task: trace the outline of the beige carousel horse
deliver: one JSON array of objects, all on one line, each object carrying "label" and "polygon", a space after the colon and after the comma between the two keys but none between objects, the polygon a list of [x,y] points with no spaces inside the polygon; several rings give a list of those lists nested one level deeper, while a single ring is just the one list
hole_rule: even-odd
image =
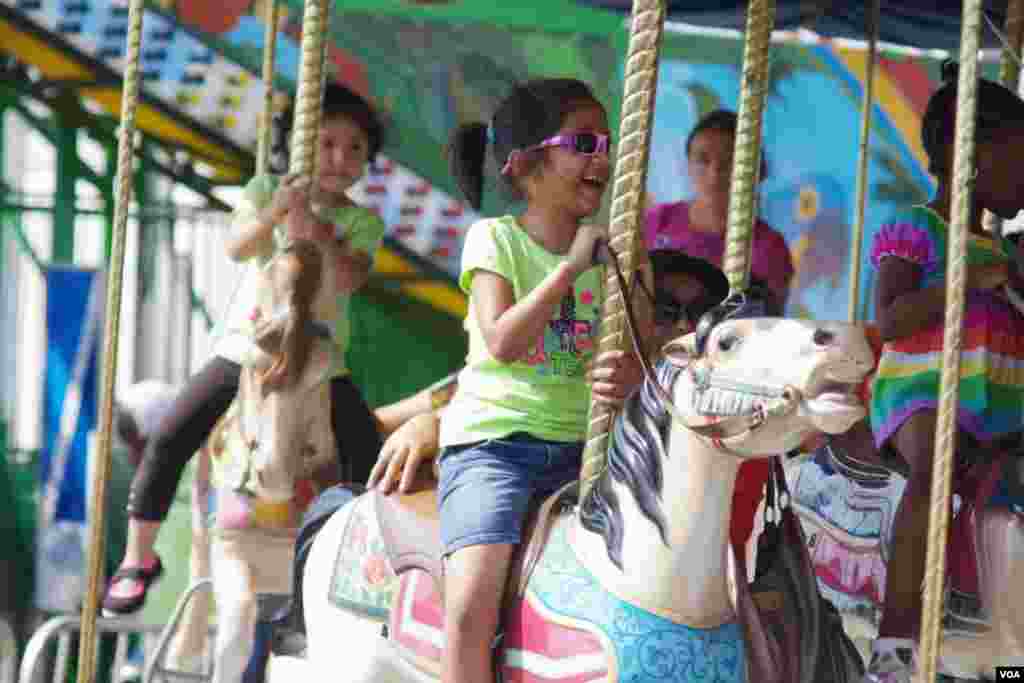
[{"label": "beige carousel horse", "polygon": [[218,625],[214,653],[214,683],[239,683],[252,652],[258,611],[257,594],[286,594],[291,592],[293,544],[303,510],[321,489],[338,482],[339,472],[330,412],[329,372],[336,349],[327,330],[315,321],[330,318],[337,303],[333,291],[334,265],[312,242],[298,241],[267,265],[254,317],[257,329],[253,354],[243,364],[238,395],[208,443],[213,472],[210,523],[212,573]]},{"label": "beige carousel horse", "polygon": [[[967,681],[993,677],[996,665],[1024,665],[1024,607],[1014,598],[1024,577],[1024,499],[1020,494],[1022,477],[1020,456],[994,463],[978,462],[957,488],[961,495],[952,525],[948,554],[949,582],[939,671]],[[810,457],[789,463],[787,473],[795,511],[801,519],[809,544],[811,558],[823,594],[841,610],[847,632],[863,645],[877,635],[877,622],[885,585],[891,524],[904,487],[904,478],[875,465],[873,451],[871,442],[828,446]]]},{"label": "beige carousel horse", "polygon": [[[812,432],[842,433],[866,414],[852,389],[873,366],[873,357],[860,328],[844,324],[778,319],[729,319],[714,326],[699,353],[693,335],[671,342],[655,372],[628,401],[615,426],[606,470],[579,506],[564,490],[533,512],[509,578],[496,666],[509,681],[695,681],[723,683],[748,680],[744,640],[730,594],[729,519],[733,485],[742,460],[795,449]],[[299,680],[401,683],[436,681],[443,642],[439,545],[435,490],[431,487],[406,496],[383,496],[373,491],[357,498],[329,519],[316,537],[305,568],[303,596],[308,647],[304,657],[273,657],[268,674],[274,683]],[[717,437],[707,436],[710,424],[728,431]]]}]

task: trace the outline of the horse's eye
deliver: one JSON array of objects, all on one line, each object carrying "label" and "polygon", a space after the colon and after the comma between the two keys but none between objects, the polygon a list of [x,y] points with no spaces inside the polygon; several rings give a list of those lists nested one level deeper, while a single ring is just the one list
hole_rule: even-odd
[{"label": "horse's eye", "polygon": [[738,341],[738,338],[733,334],[727,334],[720,337],[717,343],[720,351],[727,352],[733,349]]}]

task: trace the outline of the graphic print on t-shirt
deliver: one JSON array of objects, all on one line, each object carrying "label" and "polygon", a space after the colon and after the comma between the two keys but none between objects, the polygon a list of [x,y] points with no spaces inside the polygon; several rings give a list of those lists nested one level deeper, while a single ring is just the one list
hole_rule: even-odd
[{"label": "graphic print on t-shirt", "polygon": [[597,332],[597,318],[600,312],[598,307],[594,305],[593,292],[589,289],[582,292],[579,297],[579,306],[575,296],[571,294],[563,298],[556,315],[549,321],[543,334],[531,349],[526,363],[536,367],[538,374],[545,375],[550,374],[566,377],[578,377],[583,375],[586,364],[592,354],[594,347],[594,338]]}]

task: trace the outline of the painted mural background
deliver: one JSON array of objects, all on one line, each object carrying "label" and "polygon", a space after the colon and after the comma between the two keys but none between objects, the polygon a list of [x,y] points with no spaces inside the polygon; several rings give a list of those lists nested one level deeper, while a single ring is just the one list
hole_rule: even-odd
[{"label": "painted mural background", "polygon": [[[355,3],[336,4],[332,15],[330,60],[333,76],[375,99],[394,124],[385,149],[390,158],[447,195],[455,192],[444,161],[444,146],[451,131],[460,123],[487,119],[511,84],[537,77],[571,75],[587,80],[607,105],[613,121],[617,120],[626,36],[620,16],[570,3],[526,1],[500,13],[488,2],[464,2],[448,13],[384,2],[376,12]],[[851,226],[854,222],[860,103],[865,65],[862,51],[822,42],[775,44],[764,132],[769,174],[760,187],[761,216],[787,238],[797,270],[789,314],[830,319],[846,316]],[[651,201],[674,201],[690,195],[682,143],[694,123],[712,108],[737,106],[743,45],[737,39],[667,31],[659,80],[654,139],[648,185]],[[877,105],[873,114],[869,196],[866,214],[865,251],[875,228],[895,208],[927,198],[932,186],[917,138],[920,115],[938,69],[935,60],[888,55],[878,70]],[[234,16],[200,11],[201,2],[167,0],[152,4],[174,13],[207,43],[258,74],[263,38],[263,2],[232,2]],[[443,220],[408,221],[400,206],[392,206],[391,234],[454,275],[467,221],[451,226]],[[280,84],[292,84],[297,70],[301,2],[284,0],[277,68]],[[513,206],[495,188],[492,177],[483,213],[495,214]],[[869,302],[871,271],[862,269],[862,306]],[[552,16],[550,25],[538,26],[535,16]],[[384,200],[402,204],[401,197]]]}]

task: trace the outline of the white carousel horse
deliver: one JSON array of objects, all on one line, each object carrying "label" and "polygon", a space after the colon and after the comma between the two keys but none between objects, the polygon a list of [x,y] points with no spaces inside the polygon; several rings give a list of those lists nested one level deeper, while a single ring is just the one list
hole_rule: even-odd
[{"label": "white carousel horse", "polygon": [[[968,500],[958,497],[947,559],[949,578],[940,669],[941,673],[969,680],[994,677],[994,666],[1024,665],[1024,603],[1015,599],[1024,576],[1024,497],[1007,492],[1020,490],[1019,456],[997,465],[980,466],[974,482],[959,490]],[[842,612],[847,632],[862,644],[876,636],[879,613],[884,595],[891,523],[906,483],[901,476],[869,464],[872,456],[826,448],[809,458],[799,459],[786,467],[795,513],[801,518],[821,592]],[[978,490],[991,491],[993,485],[1004,488],[994,500],[982,493],[982,501],[977,501]]]},{"label": "white carousel horse", "polygon": [[267,266],[259,296],[259,307],[254,313],[257,349],[242,366],[238,396],[208,443],[214,472],[210,514],[212,570],[218,624],[214,653],[213,683],[238,683],[252,654],[258,611],[257,594],[286,594],[291,593],[293,546],[302,513],[321,488],[336,483],[339,474],[330,411],[329,372],[336,350],[327,330],[314,321],[328,319],[336,305],[333,262],[311,242],[297,242]]},{"label": "white carousel horse", "polygon": [[[722,683],[748,680],[743,638],[730,595],[728,530],[734,481],[742,460],[788,451],[816,432],[839,433],[863,418],[865,411],[852,389],[873,366],[873,357],[860,328],[844,324],[757,318],[720,321],[707,338],[706,351],[698,354],[693,335],[672,342],[656,371],[628,401],[614,428],[607,469],[573,514],[557,494],[534,513],[510,573],[503,615],[503,637],[496,663],[508,681],[696,681]],[[436,681],[443,642],[439,547],[435,491],[430,488],[405,496],[383,496],[373,491],[357,498],[328,520],[316,538],[305,568],[303,596],[308,647],[305,657],[273,657],[268,673],[273,683],[297,680],[397,683]],[[733,428],[720,438],[706,436],[709,425]]]}]

